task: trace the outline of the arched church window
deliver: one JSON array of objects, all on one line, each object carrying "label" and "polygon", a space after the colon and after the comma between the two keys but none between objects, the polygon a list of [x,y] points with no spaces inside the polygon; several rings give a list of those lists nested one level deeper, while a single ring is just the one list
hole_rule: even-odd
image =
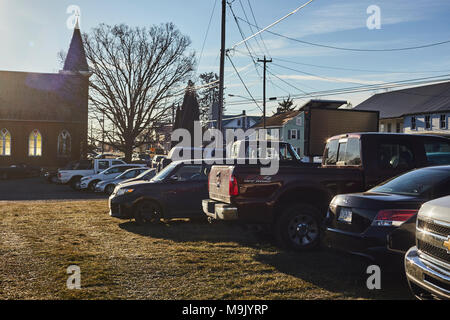
[{"label": "arched church window", "polygon": [[38,129],[34,129],[30,134],[29,139],[29,156],[34,157],[38,157],[42,156],[42,136]]},{"label": "arched church window", "polygon": [[70,133],[66,130],[64,130],[59,134],[58,139],[58,143],[57,152],[59,157],[69,157],[71,153],[71,138]]},{"label": "arched church window", "polygon": [[11,154],[11,136],[10,132],[6,129],[5,128],[0,130],[0,156],[10,156]]}]

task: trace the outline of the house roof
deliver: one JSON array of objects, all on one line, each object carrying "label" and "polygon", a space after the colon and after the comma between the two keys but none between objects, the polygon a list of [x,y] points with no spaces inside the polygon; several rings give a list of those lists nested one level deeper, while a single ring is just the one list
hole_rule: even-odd
[{"label": "house roof", "polygon": [[299,108],[299,110],[305,110],[309,108],[333,109],[337,109],[343,105],[348,103],[347,101],[343,100],[328,100],[316,99],[312,99]]},{"label": "house roof", "polygon": [[[266,127],[281,127],[289,121],[295,117],[300,114],[301,110],[293,110],[295,111],[282,112],[284,113],[274,115],[270,117],[266,118]],[[254,126],[254,128],[259,128],[264,126],[263,121],[262,119],[259,123]]]},{"label": "house roof", "polygon": [[399,118],[409,114],[430,113],[444,111],[450,111],[450,81],[447,82],[417,87],[377,94],[357,105],[354,109],[357,110],[369,110],[380,111],[380,119],[393,118]]},{"label": "house roof", "polygon": [[244,114],[240,114],[236,115],[223,115],[223,117],[222,124],[226,124],[231,122],[236,119],[240,119],[246,117],[244,118],[250,119],[254,121],[260,121],[258,120],[262,117],[258,116],[251,116]]}]

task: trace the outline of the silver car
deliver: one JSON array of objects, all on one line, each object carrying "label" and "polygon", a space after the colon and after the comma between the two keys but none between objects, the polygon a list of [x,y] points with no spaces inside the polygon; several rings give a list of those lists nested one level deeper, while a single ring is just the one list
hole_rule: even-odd
[{"label": "silver car", "polygon": [[95,187],[95,192],[103,192],[109,194],[113,192],[116,185],[126,180],[132,179],[137,177],[143,173],[149,170],[149,168],[145,167],[141,167],[137,168],[133,168],[126,171],[121,174],[113,179],[105,180],[98,182]]}]

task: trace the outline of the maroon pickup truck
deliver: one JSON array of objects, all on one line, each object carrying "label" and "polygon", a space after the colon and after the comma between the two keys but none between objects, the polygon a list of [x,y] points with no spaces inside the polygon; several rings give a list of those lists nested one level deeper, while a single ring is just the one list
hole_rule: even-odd
[{"label": "maroon pickup truck", "polygon": [[209,176],[209,199],[203,200],[202,204],[204,213],[211,219],[239,221],[248,224],[265,224],[271,226],[277,241],[282,246],[302,251],[313,248],[320,242],[321,225],[331,199],[337,194],[366,191],[383,181],[414,168],[450,163],[450,159],[442,158],[450,149],[450,139],[436,136],[387,133],[353,133],[333,137],[328,140],[324,152],[322,166],[316,167],[284,164],[280,162],[278,174],[263,177],[260,172],[261,166],[248,164],[224,165],[213,166]]}]

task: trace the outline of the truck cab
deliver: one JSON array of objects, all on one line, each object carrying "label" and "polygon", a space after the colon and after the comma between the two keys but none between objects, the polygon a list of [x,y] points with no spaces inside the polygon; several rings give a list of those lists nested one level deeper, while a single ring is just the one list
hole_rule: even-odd
[{"label": "truck cab", "polygon": [[91,160],[82,160],[70,170],[58,170],[58,179],[60,183],[64,184],[68,184],[74,189],[79,189],[81,178],[85,176],[97,174],[105,170],[114,165],[127,164],[123,161],[118,159],[95,159]]}]

